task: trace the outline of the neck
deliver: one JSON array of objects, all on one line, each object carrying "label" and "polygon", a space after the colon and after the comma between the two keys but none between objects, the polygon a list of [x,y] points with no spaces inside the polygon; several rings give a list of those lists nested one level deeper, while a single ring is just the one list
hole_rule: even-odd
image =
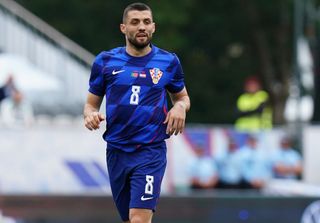
[{"label": "neck", "polygon": [[137,57],[141,57],[146,55],[151,51],[151,47],[150,44],[143,48],[137,48],[131,44],[129,43],[127,43],[126,47],[126,51],[129,55]]}]

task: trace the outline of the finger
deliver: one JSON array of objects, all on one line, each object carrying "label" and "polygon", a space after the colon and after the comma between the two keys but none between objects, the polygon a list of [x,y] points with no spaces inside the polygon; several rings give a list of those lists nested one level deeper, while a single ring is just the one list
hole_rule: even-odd
[{"label": "finger", "polygon": [[170,117],[168,121],[167,128],[166,132],[168,132],[166,133],[172,135],[173,121],[174,121],[172,117]]},{"label": "finger", "polygon": [[103,114],[99,113],[98,116],[99,114],[99,119],[100,121],[104,121],[105,120],[105,116]]},{"label": "finger", "polygon": [[185,119],[181,119],[179,125],[179,133],[182,133],[184,129],[185,123]]},{"label": "finger", "polygon": [[183,120],[182,123],[182,125],[180,133],[183,133],[185,126],[185,120]]},{"label": "finger", "polygon": [[88,125],[91,129],[95,129],[93,128],[94,126],[94,122],[93,117],[88,117],[87,122],[87,127]]},{"label": "finger", "polygon": [[95,129],[99,127],[100,121],[98,117],[94,115],[90,117],[90,122],[91,126]]},{"label": "finger", "polygon": [[170,135],[173,135],[174,134],[176,130],[176,126],[177,120],[174,119],[173,122],[172,127],[170,133]]},{"label": "finger", "polygon": [[93,130],[97,130],[99,127],[100,126],[94,125],[92,125]]},{"label": "finger", "polygon": [[170,117],[170,112],[168,113],[167,114],[165,121],[162,123],[166,124],[168,121]]},{"label": "finger", "polygon": [[97,127],[99,127],[101,121],[100,120],[99,114],[97,114],[92,118],[94,118],[94,122]]},{"label": "finger", "polygon": [[174,134],[177,135],[180,133],[181,127],[181,119],[177,119],[174,121],[178,124],[176,124],[177,128],[176,126]]},{"label": "finger", "polygon": [[85,122],[85,127],[90,130],[92,131],[93,130],[89,123],[86,121]]},{"label": "finger", "polygon": [[165,122],[166,125],[167,123],[167,126],[166,133],[169,134],[171,128],[172,122],[171,118],[169,117],[171,116],[169,112],[168,114]]},{"label": "finger", "polygon": [[170,131],[170,135],[173,135],[177,129],[177,126],[178,122],[177,124],[178,120],[173,118],[172,117],[172,122]]},{"label": "finger", "polygon": [[92,130],[98,129],[97,128],[97,127],[95,123],[91,120],[88,124]]},{"label": "finger", "polygon": [[182,124],[182,120],[180,119],[178,120],[177,121],[177,127],[174,134],[177,135],[181,132]]}]

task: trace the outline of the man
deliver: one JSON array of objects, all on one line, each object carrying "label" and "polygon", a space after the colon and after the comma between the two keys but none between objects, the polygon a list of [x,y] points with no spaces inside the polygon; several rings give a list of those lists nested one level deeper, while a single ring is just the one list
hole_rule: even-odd
[{"label": "man", "polygon": [[289,136],[284,136],[280,141],[280,147],[275,153],[273,156],[273,171],[274,177],[278,178],[287,179],[297,179],[301,176],[303,168],[302,162],[302,158],[300,154],[300,153],[292,148],[292,140]]},{"label": "man", "polygon": [[23,94],[20,91],[16,90],[12,92],[10,96],[2,101],[0,108],[0,121],[4,126],[17,128],[15,127],[28,127],[33,123],[34,119],[34,115],[32,107],[30,103],[25,99]]},{"label": "man", "polygon": [[[103,136],[107,144],[107,161],[113,197],[123,222],[138,223],[150,223],[160,194],[160,187],[166,165],[166,146],[164,140],[171,135],[181,133],[184,129],[186,114],[190,107],[190,101],[184,83],[184,75],[179,61],[176,55],[162,50],[151,44],[152,35],[156,31],[151,9],[143,3],[134,3],[126,7],[123,14],[123,22],[120,26],[121,32],[125,35],[126,47],[120,47],[100,53],[96,58],[93,64],[89,83],[90,87],[84,111],[85,126],[90,130],[98,129],[101,122],[107,120],[107,129]],[[168,91],[174,106],[167,112],[166,90]],[[104,95],[106,96],[106,117],[99,111]]]},{"label": "man", "polygon": [[203,189],[213,189],[216,185],[218,181],[218,173],[215,161],[212,156],[206,153],[206,151],[205,147],[201,145],[197,145],[194,151],[196,156],[195,157],[190,163],[189,165],[190,185],[191,189],[196,189],[194,190]]},{"label": "man", "polygon": [[240,189],[242,184],[242,174],[241,169],[242,165],[241,154],[239,150],[238,146],[234,140],[230,137],[229,139],[228,137],[228,142],[226,150],[220,154],[217,154],[215,159],[218,167],[219,179],[218,183],[216,187],[218,188],[229,189]]},{"label": "man", "polygon": [[245,81],[244,88],[245,92],[238,97],[237,104],[237,108],[238,118],[236,121],[235,126],[238,131],[244,132],[255,133],[263,130],[272,128],[272,113],[271,109],[269,105],[269,96],[267,92],[261,89],[261,84],[257,77],[253,76],[249,76]]},{"label": "man", "polygon": [[239,149],[239,153],[241,165],[242,177],[243,179],[241,183],[241,188],[246,189],[262,189],[267,181],[271,178],[272,174],[272,166],[268,154],[264,151],[262,151],[258,144],[257,138],[253,135],[249,135],[247,139],[246,144]]}]

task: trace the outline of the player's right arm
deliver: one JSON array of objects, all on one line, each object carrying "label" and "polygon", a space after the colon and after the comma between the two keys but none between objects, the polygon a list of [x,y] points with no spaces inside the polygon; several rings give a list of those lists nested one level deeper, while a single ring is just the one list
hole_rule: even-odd
[{"label": "player's right arm", "polygon": [[90,130],[95,130],[99,128],[101,122],[105,120],[105,116],[101,113],[99,111],[101,104],[103,100],[103,97],[99,96],[96,95],[89,92],[87,98],[87,100],[84,107],[84,113],[83,111],[85,127],[89,129]]}]

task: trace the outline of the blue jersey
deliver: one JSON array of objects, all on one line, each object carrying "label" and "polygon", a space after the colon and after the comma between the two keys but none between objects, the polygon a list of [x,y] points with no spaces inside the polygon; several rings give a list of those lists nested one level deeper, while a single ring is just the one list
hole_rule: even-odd
[{"label": "blue jersey", "polygon": [[126,52],[125,47],[116,48],[109,51],[104,51],[97,56],[93,64],[89,84],[89,91],[93,94],[100,96],[106,96],[106,115],[107,127],[103,137],[113,148],[117,148],[126,151],[133,151],[141,146],[141,145],[160,142],[169,137],[166,133],[166,125],[163,123],[166,117],[167,110],[167,104],[166,91],[173,93],[180,92],[184,87],[184,75],[179,60],[175,54],[163,50],[153,45],[151,52],[144,56],[140,57],[135,57],[131,56]]}]

